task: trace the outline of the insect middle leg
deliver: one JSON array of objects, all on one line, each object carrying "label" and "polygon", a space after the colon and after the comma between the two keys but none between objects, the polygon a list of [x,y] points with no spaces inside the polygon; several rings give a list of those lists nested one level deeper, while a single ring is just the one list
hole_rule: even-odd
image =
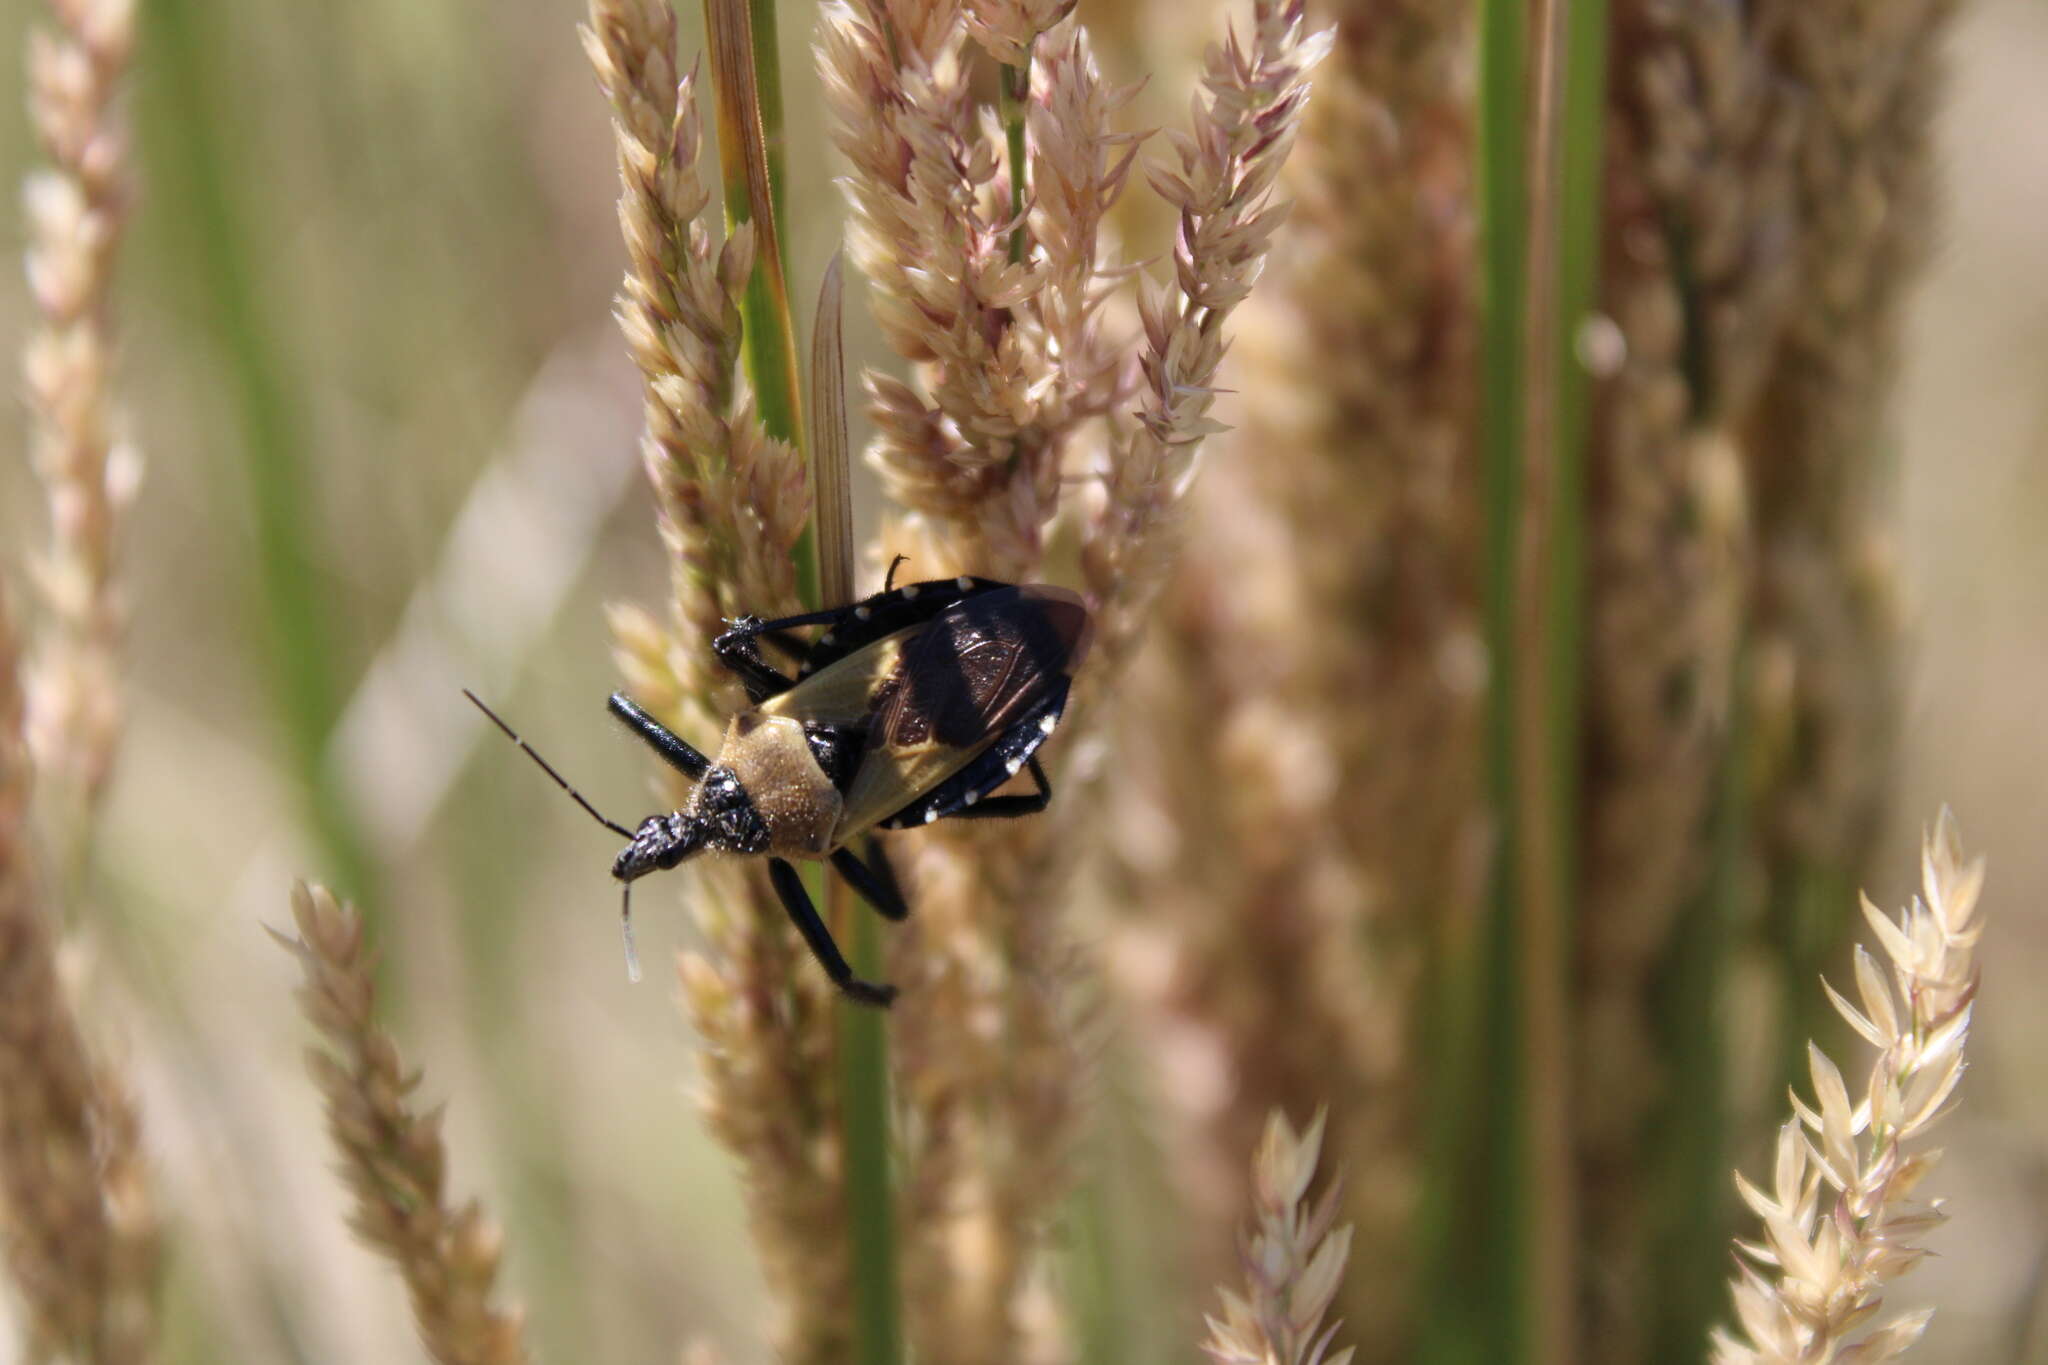
[{"label": "insect middle leg", "polygon": [[795,868],[783,858],[770,858],[769,865],[771,881],[786,912],[813,954],[836,986],[851,999],[870,1006],[887,1007],[897,994],[896,988],[886,984],[870,982],[855,976],[828,929],[818,914]]}]

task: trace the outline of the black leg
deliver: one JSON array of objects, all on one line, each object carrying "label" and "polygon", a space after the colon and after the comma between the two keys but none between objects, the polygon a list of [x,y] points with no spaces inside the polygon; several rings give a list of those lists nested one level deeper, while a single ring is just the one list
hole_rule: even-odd
[{"label": "black leg", "polygon": [[963,805],[949,812],[942,818],[965,819],[993,819],[1016,818],[1040,813],[1047,808],[1051,798],[1051,787],[1037,759],[1034,755],[1026,764],[1039,790],[1030,795],[999,796],[984,798],[971,805]]},{"label": "black leg", "polygon": [[811,901],[795,868],[784,859],[770,858],[769,865],[771,880],[785,910],[812,952],[837,987],[853,1001],[877,1007],[887,1007],[898,993],[894,986],[869,982],[855,977]]},{"label": "black leg", "polygon": [[768,634],[772,639],[775,628],[750,615],[733,622],[730,628],[713,639],[712,646],[714,654],[726,668],[738,676],[750,700],[756,704],[790,689],[794,684],[792,680],[766,663],[759,653],[756,638]]},{"label": "black leg", "polygon": [[609,699],[608,709],[660,755],[666,761],[692,779],[701,779],[710,767],[709,760],[700,752],[669,730],[622,693],[614,692]]},{"label": "black leg", "polygon": [[888,867],[886,855],[870,841],[872,864],[865,862],[844,847],[830,854],[831,862],[852,889],[883,917],[895,921],[907,918],[909,909]]}]

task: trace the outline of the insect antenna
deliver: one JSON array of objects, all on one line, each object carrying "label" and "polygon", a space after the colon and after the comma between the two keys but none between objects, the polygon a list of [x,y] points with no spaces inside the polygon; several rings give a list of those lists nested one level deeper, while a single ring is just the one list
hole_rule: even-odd
[{"label": "insect antenna", "polygon": [[472,692],[465,688],[462,693],[566,792],[586,812],[602,825],[627,840],[634,838],[633,831],[604,816],[572,786],[501,718]]}]

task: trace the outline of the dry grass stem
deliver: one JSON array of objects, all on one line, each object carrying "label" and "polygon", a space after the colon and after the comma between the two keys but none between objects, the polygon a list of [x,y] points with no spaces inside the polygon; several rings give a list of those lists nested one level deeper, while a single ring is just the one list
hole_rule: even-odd
[{"label": "dry grass stem", "polygon": [[362,920],[323,888],[299,883],[292,890],[292,910],[299,937],[276,936],[299,960],[306,979],[298,995],[302,1009],[328,1045],[309,1052],[309,1068],[326,1101],[329,1130],[341,1157],[340,1171],[356,1202],[352,1226],[362,1241],[391,1260],[405,1279],[422,1341],[440,1365],[500,1365],[527,1360],[521,1309],[493,1306],[493,1291],[502,1249],[501,1234],[475,1201],[452,1209],[445,1194],[446,1161],[439,1110],[421,1114],[407,1101],[421,1074],[407,1071],[391,1038],[375,1026],[374,956],[364,943]]},{"label": "dry grass stem", "polygon": [[1209,1317],[1210,1336],[1202,1348],[1219,1365],[1346,1365],[1353,1359],[1352,1347],[1330,1353],[1340,1323],[1323,1324],[1343,1276],[1352,1238],[1351,1227],[1332,1228],[1339,1205],[1339,1187],[1334,1183],[1311,1205],[1307,1200],[1322,1143],[1324,1120],[1321,1114],[1298,1136],[1280,1111],[1273,1112],[1253,1163],[1252,1184],[1254,1221],[1243,1250],[1246,1294],[1223,1290],[1223,1314]]},{"label": "dry grass stem", "polygon": [[44,791],[39,803],[65,807],[51,813],[67,841],[81,840],[83,822],[109,774],[121,726],[119,647],[124,612],[115,571],[121,527],[140,476],[140,458],[124,439],[113,393],[114,346],[110,314],[114,263],[127,215],[129,194],[126,136],[113,107],[134,39],[132,0],[51,0],[57,30],[29,34],[28,107],[48,168],[29,174],[24,187],[29,225],[26,269],[37,321],[23,351],[32,462],[47,492],[51,540],[30,567],[47,606],[47,625],[38,635],[29,688],[28,732]]},{"label": "dry grass stem", "polygon": [[1762,1243],[1737,1243],[1747,1260],[1732,1287],[1742,1337],[1718,1330],[1712,1340],[1716,1365],[1823,1365],[1837,1361],[1874,1365],[1902,1354],[1922,1333],[1932,1311],[1909,1312],[1871,1328],[1889,1282],[1912,1270],[1927,1253],[1917,1241],[1945,1218],[1939,1201],[1919,1202],[1913,1196],[1940,1153],[1912,1148],[1954,1104],[1980,975],[1975,955],[1983,924],[1977,908],[1985,871],[1981,860],[1964,864],[1954,819],[1945,809],[1922,847],[1922,893],[1894,921],[1863,900],[1864,916],[1889,964],[1859,946],[1855,956],[1856,1001],[1827,986],[1828,997],[1853,1030],[1879,1050],[1861,1095],[1855,1097],[1835,1064],[1816,1046],[1809,1046],[1814,1103],[1792,1096],[1794,1116],[1780,1131],[1775,1166],[1768,1190],[1736,1176],[1743,1199],[1763,1223]]},{"label": "dry grass stem", "polygon": [[1798,220],[1794,290],[1784,337],[1746,432],[1751,479],[1758,489],[1757,712],[1774,761],[1759,814],[1774,881],[1786,885],[1816,866],[1852,880],[1878,831],[1897,702],[1895,669],[1887,666],[1899,633],[1898,592],[1881,495],[1886,428],[1904,301],[1935,236],[1934,113],[1943,84],[1944,39],[1958,7],[1952,0],[1832,0],[1788,7],[1779,42],[1787,80],[1807,97],[1790,155]]},{"label": "dry grass stem", "polygon": [[25,733],[18,644],[6,598],[0,594],[0,1207],[4,1207],[6,1263],[23,1307],[27,1359],[134,1365],[154,1357],[157,1230],[134,1107],[116,1074],[92,1061],[66,995],[51,918],[37,890],[29,828],[31,765]]}]

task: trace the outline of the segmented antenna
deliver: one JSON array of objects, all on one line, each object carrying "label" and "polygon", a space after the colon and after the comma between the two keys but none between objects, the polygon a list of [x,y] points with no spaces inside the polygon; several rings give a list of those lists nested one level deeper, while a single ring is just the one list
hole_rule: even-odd
[{"label": "segmented antenna", "polygon": [[567,793],[587,813],[599,823],[614,833],[630,841],[634,836],[632,831],[600,813],[543,758],[504,721],[472,692],[464,687],[463,694]]}]

